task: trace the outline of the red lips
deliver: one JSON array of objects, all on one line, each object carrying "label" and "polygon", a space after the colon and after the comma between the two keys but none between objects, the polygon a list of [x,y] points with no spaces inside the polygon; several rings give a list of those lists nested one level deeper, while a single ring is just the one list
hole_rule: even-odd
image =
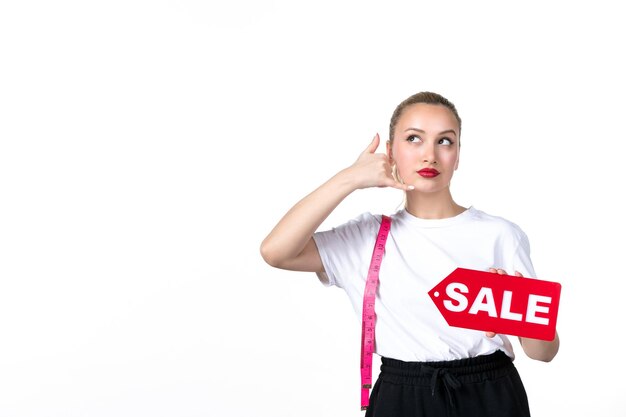
[{"label": "red lips", "polygon": [[425,168],[418,171],[417,170],[418,174],[425,178],[433,178],[439,175],[441,173],[435,169],[429,168]]}]

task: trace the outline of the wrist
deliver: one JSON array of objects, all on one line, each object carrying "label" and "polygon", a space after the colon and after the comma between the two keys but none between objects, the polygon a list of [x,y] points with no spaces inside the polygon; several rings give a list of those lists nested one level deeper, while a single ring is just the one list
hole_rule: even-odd
[{"label": "wrist", "polygon": [[331,179],[337,187],[343,191],[347,194],[349,194],[355,190],[365,188],[365,185],[358,181],[358,177],[353,170],[351,166],[340,171]]}]

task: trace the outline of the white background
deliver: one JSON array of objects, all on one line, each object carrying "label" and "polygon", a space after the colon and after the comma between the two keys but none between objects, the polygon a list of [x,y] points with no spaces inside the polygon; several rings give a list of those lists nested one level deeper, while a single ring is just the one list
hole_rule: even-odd
[{"label": "white background", "polygon": [[[527,232],[538,277],[563,283],[559,327],[563,346],[555,361],[547,364],[526,360],[516,340],[517,366],[526,386],[534,416],[624,416],[623,253],[623,179],[625,68],[623,57],[624,24],[615,2],[528,2],[230,1],[112,1],[2,1],[0,12],[0,416],[359,416],[359,322],[342,290],[321,287],[314,275],[276,270],[264,264],[257,251],[261,241],[288,208],[358,156],[377,131],[386,141],[389,116],[399,101],[422,89],[439,92],[456,103],[464,122],[461,163],[452,183],[456,201],[513,220]],[[377,189],[355,192],[323,224],[326,229],[366,211],[392,213],[402,202],[400,191]]]}]

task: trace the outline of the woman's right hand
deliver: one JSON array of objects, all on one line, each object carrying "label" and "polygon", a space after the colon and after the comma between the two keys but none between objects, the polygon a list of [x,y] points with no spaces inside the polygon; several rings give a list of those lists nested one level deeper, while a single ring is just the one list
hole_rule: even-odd
[{"label": "woman's right hand", "polygon": [[378,133],[372,141],[360,155],[353,165],[341,171],[297,203],[287,212],[261,244],[261,253],[265,261],[269,264],[276,267],[291,270],[318,272],[323,272],[323,265],[316,246],[312,236],[320,225],[344,198],[357,189],[373,187],[391,187],[407,191],[415,188],[401,183],[394,179],[391,173],[390,161],[387,155],[380,153],[375,153],[380,143]]},{"label": "woman's right hand", "polygon": [[391,187],[407,191],[413,190],[414,186],[401,183],[397,181],[393,178],[391,165],[388,155],[381,153],[375,153],[380,143],[380,137],[376,133],[372,141],[360,155],[353,165],[345,170],[353,178],[356,188],[360,189],[374,187]]}]

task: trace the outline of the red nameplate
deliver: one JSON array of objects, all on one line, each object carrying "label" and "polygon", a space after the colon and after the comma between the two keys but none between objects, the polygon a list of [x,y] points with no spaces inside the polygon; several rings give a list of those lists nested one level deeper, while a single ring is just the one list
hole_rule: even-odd
[{"label": "red nameplate", "polygon": [[430,291],[429,295],[447,322],[451,326],[525,337],[550,341],[555,339],[557,317],[561,287],[559,283],[529,278],[498,274],[489,272],[457,268]]}]

